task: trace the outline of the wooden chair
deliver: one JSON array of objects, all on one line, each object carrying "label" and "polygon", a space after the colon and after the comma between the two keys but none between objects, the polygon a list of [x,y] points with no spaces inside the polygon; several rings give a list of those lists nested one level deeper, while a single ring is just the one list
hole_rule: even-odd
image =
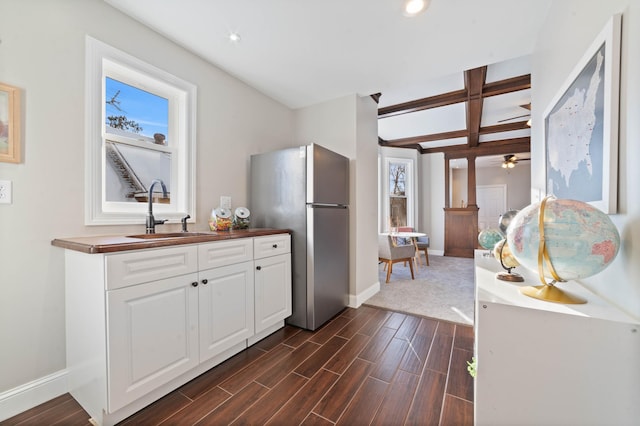
[{"label": "wooden chair", "polygon": [[384,262],[387,269],[386,283],[388,283],[393,270],[393,264],[399,262],[408,262],[412,279],[415,279],[414,274],[413,264],[412,260],[417,250],[413,244],[396,246],[393,242],[391,236],[387,235],[379,235],[379,261]]}]

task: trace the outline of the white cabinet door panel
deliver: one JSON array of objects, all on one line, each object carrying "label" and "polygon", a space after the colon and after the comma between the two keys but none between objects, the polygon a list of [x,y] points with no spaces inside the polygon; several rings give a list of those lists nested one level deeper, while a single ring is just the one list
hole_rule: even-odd
[{"label": "white cabinet door panel", "polygon": [[255,261],[256,269],[255,274],[256,310],[256,333],[261,331],[291,315],[292,311],[291,300],[291,258],[290,254],[286,254],[257,260]]},{"label": "white cabinet door panel", "polygon": [[190,284],[198,281],[195,273],[107,292],[108,378],[108,401],[109,411],[113,412],[196,366],[198,362],[198,290]]},{"label": "white cabinet door panel", "polygon": [[200,355],[200,363],[243,341],[254,334],[254,311],[253,262],[245,262],[200,272],[199,299]]}]

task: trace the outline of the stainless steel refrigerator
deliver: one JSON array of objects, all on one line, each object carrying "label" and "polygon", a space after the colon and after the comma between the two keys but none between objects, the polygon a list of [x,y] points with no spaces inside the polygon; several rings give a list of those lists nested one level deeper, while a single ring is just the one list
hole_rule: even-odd
[{"label": "stainless steel refrigerator", "polygon": [[288,324],[311,330],[315,330],[347,306],[349,286],[349,159],[316,144],[292,148],[251,156],[250,201],[251,227],[285,228],[292,230],[292,314],[287,320]]}]

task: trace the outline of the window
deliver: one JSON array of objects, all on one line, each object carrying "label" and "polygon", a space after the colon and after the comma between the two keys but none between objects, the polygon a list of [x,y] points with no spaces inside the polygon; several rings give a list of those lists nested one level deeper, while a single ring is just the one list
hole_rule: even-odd
[{"label": "window", "polygon": [[86,85],[87,173],[85,221],[86,225],[143,223],[147,208],[149,185],[155,179],[161,179],[167,190],[167,197],[162,197],[162,187],[154,186],[154,213],[157,217],[176,221],[188,213],[195,220],[194,178],[195,128],[195,113],[196,91],[195,86],[87,36],[87,68]]},{"label": "window", "polygon": [[407,165],[404,163],[389,162],[389,209],[390,223],[392,227],[407,226],[407,200],[406,189]]},{"label": "window", "polygon": [[401,226],[413,227],[414,192],[413,178],[414,180],[413,160],[409,159],[395,158],[386,157],[384,162],[383,185],[381,193],[381,199],[386,200],[382,206],[382,215],[385,219],[382,229],[385,230]]}]

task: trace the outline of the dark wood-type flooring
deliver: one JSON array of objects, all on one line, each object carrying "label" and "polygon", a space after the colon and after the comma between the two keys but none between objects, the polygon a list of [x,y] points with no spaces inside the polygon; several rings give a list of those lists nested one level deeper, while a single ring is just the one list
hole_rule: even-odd
[{"label": "dark wood-type flooring", "polygon": [[[473,331],[471,327],[363,306],[357,309],[347,309],[319,330],[312,332],[288,326],[181,387],[120,423],[120,425],[260,425],[264,424],[281,425],[449,425],[460,426],[473,425],[473,381],[466,369],[473,352]],[[89,425],[88,415],[68,393],[0,423],[4,425]]]}]

